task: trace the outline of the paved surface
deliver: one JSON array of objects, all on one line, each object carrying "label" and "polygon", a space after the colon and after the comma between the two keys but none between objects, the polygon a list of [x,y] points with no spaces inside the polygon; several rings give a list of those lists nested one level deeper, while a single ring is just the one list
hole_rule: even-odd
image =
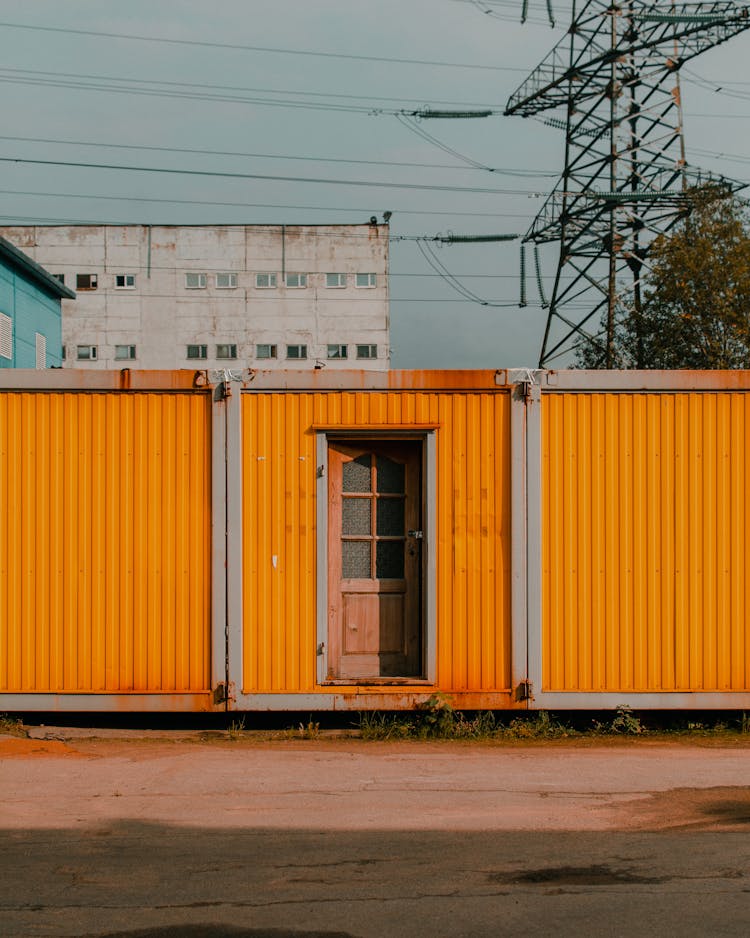
[{"label": "paved surface", "polygon": [[750,748],[678,744],[497,746],[456,744],[380,744],[345,741],[246,742],[149,739],[88,740],[67,738],[0,740],[0,936],[254,936],[516,936],[747,936],[750,932]]}]

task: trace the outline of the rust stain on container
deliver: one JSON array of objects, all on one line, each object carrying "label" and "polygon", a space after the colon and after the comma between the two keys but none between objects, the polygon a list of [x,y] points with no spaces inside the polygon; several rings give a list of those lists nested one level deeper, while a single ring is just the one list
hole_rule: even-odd
[{"label": "rust stain on container", "polygon": [[208,394],[5,392],[0,393],[0,642],[0,690],[46,692],[200,691],[208,689],[210,637],[210,404]]},{"label": "rust stain on container", "polygon": [[543,398],[543,680],[544,690],[620,691],[737,691],[749,688],[750,608],[745,590],[749,571],[750,501],[747,494],[750,481],[750,396],[721,390],[717,393],[546,393]]}]

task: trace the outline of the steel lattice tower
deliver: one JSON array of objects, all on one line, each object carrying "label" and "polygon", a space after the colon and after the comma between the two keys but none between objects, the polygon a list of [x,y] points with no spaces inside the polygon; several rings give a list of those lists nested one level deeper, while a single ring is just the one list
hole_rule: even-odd
[{"label": "steel lattice tower", "polygon": [[[600,364],[614,368],[613,339],[619,318],[640,310],[642,272],[647,269],[649,246],[656,236],[669,230],[688,210],[687,188],[710,180],[687,167],[684,154],[678,72],[684,62],[750,28],[748,8],[731,2],[693,3],[587,0],[579,11],[574,0],[569,32],[509,99],[505,114],[529,117],[552,111],[544,122],[566,131],[564,174],[523,239],[538,244],[560,241],[560,252],[540,359],[542,367],[590,342],[599,353]],[[642,365],[635,349],[631,364]],[[743,186],[721,180],[734,190]]]}]

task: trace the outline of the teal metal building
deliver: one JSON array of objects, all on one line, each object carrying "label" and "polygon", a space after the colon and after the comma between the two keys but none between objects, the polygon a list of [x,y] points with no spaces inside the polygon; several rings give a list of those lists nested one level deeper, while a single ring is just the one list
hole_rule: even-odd
[{"label": "teal metal building", "polygon": [[61,299],[75,299],[75,293],[66,287],[52,275],[5,239],[0,237],[0,368],[22,368],[26,369],[60,367],[62,362]]}]

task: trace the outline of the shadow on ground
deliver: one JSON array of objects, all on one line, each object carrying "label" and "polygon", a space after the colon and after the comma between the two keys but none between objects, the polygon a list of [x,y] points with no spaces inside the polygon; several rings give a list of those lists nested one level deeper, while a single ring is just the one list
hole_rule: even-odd
[{"label": "shadow on ground", "polygon": [[[750,842],[745,832],[688,831],[528,832],[362,831],[206,828],[148,823],[133,820],[83,828],[0,831],[0,919],[3,938],[34,936],[65,938],[388,938],[471,938],[525,934],[599,938],[603,934],[679,934],[681,938],[704,938],[708,934],[746,938],[750,931]],[[335,798],[324,809],[335,816]],[[612,932],[603,925],[611,920],[618,925]]]}]

